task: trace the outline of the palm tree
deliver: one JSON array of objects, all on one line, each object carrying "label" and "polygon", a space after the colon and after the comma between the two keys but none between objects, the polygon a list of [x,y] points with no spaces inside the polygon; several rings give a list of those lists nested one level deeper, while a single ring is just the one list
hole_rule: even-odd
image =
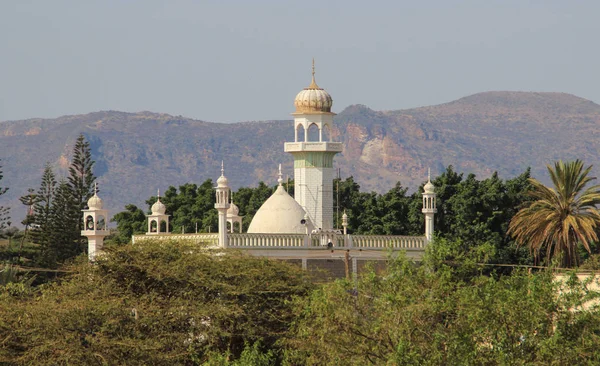
[{"label": "palm tree", "polygon": [[591,253],[590,243],[598,240],[596,228],[600,222],[600,213],[596,206],[600,201],[600,185],[595,185],[584,190],[585,186],[597,178],[588,176],[591,170],[591,165],[584,169],[582,161],[577,160],[564,163],[560,160],[554,164],[554,169],[549,165],[547,166],[554,188],[547,187],[535,179],[529,179],[533,189],[528,193],[534,200],[528,206],[522,209],[514,216],[509,225],[508,233],[516,239],[518,245],[528,245],[533,253],[537,263],[541,252],[545,248],[547,263],[553,257],[562,257],[562,265],[568,267],[578,264],[577,244],[581,243],[586,250]]}]

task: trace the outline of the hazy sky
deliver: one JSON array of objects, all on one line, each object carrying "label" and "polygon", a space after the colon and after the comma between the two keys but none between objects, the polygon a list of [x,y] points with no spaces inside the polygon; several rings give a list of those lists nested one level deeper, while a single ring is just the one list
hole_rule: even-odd
[{"label": "hazy sky", "polygon": [[91,0],[56,1],[0,0],[0,121],[38,117],[52,117],[103,110],[138,111],[147,110],[219,122],[290,118],[296,93],[309,84],[312,56],[316,59],[318,84],[332,94],[337,113],[350,104],[360,103],[377,110],[406,108],[442,103],[478,92],[492,90],[562,91],[600,102],[600,20],[600,1],[554,0],[484,0],[462,1],[445,0],[397,1],[291,1],[277,0],[217,1]]}]

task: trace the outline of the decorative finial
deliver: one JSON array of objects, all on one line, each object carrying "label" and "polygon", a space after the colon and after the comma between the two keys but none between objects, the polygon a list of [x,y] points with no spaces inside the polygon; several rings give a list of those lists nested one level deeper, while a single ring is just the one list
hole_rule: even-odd
[{"label": "decorative finial", "polygon": [[97,185],[97,182],[95,182],[94,185],[94,195],[98,196],[97,195],[98,191]]},{"label": "decorative finial", "polygon": [[222,159],[221,168],[221,176],[224,176],[224,163]]},{"label": "decorative finial", "polygon": [[428,182],[430,182],[431,173],[431,169],[429,167],[428,169]]},{"label": "decorative finial", "polygon": [[312,62],[312,79],[311,83],[307,89],[320,89],[315,80],[315,62],[313,57]]},{"label": "decorative finial", "polygon": [[159,201],[160,197],[160,189],[157,189],[157,198]]},{"label": "decorative finial", "polygon": [[283,180],[282,175],[281,164],[279,164],[278,178],[277,182],[278,180],[278,185],[281,186],[282,186]]}]

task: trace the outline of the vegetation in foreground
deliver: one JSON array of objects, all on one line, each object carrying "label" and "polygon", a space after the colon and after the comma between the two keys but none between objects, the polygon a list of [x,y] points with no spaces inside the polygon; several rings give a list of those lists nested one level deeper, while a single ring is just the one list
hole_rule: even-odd
[{"label": "vegetation in foreground", "polygon": [[478,266],[480,252],[471,253],[459,263],[448,264],[446,259],[453,246],[443,240],[433,244],[425,262],[418,266],[401,257],[390,261],[388,270],[384,274],[366,273],[356,280],[314,285],[299,267],[283,262],[245,256],[235,252],[212,252],[182,243],[146,243],[111,248],[95,265],[81,263],[73,266],[69,275],[57,282],[33,288],[26,286],[7,286],[0,297],[0,363],[11,365],[59,365],[63,364],[112,365],[321,365],[460,364],[465,365],[528,364],[538,365],[593,364],[600,362],[600,313],[597,306],[581,306],[599,295],[573,277],[563,285],[554,280],[551,272],[532,273],[516,271],[509,276],[483,275]]}]

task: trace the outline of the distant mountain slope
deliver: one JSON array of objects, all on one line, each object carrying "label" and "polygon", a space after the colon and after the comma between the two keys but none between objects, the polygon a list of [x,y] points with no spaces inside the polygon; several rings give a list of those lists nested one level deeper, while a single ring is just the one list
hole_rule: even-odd
[{"label": "distant mountain slope", "polygon": [[[435,175],[450,163],[460,171],[486,176],[497,170],[504,177],[515,176],[531,165],[534,176],[545,177],[545,165],[555,160],[580,158],[589,164],[596,164],[598,159],[597,137],[600,132],[600,105],[572,95],[559,93],[507,92],[488,92],[472,95],[446,104],[398,111],[374,111],[362,105],[350,106],[336,115],[332,138],[345,143],[345,151],[335,159],[343,177],[353,175],[364,189],[385,191],[399,180],[413,190],[423,182],[428,166]],[[0,122],[0,157],[5,177],[1,183],[11,188],[5,197],[13,208],[13,222],[20,221],[25,212],[17,199],[30,187],[37,189],[45,161],[50,161],[57,169],[57,173],[65,175],[69,155],[77,135],[82,131],[91,143],[102,195],[112,213],[120,211],[126,203],[140,204],[158,188],[218,178],[221,160],[225,161],[226,173],[233,187],[256,184],[260,179],[272,184],[276,181],[276,165],[281,162],[285,173],[292,175],[292,158],[283,152],[283,142],[293,140],[292,121],[249,122],[229,124],[212,123],[150,112],[130,113],[107,111],[59,118]]]}]

